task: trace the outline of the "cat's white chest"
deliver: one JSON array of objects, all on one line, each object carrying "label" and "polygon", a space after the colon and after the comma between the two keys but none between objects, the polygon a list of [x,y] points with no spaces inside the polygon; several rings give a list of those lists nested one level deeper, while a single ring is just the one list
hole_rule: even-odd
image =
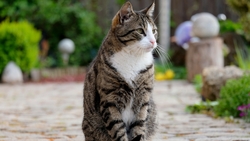
[{"label": "cat's white chest", "polygon": [[125,80],[128,83],[132,86],[133,84],[132,82],[134,81],[139,72],[147,67],[153,63],[153,57],[151,52],[146,53],[138,56],[130,54],[124,51],[120,51],[112,56],[111,59],[112,66],[115,67],[120,74]]}]

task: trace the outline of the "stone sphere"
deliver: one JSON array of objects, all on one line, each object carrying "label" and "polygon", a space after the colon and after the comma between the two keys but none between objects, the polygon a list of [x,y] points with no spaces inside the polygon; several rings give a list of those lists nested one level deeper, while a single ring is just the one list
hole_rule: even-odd
[{"label": "stone sphere", "polygon": [[220,27],[219,28],[219,23],[216,17],[209,13],[198,13],[200,14],[196,14],[190,18],[193,23],[192,32],[192,36],[202,38],[206,38],[218,36]]},{"label": "stone sphere", "polygon": [[218,20],[222,20],[223,21],[227,19],[226,15],[224,14],[220,14],[217,16]]},{"label": "stone sphere", "polygon": [[64,53],[69,54],[73,52],[75,47],[74,42],[70,39],[66,38],[62,40],[61,40],[58,45],[58,48],[60,52]]},{"label": "stone sphere", "polygon": [[176,43],[181,46],[182,46],[186,43],[190,41],[191,37],[192,23],[191,21],[188,21],[181,23],[177,28],[175,33]]}]

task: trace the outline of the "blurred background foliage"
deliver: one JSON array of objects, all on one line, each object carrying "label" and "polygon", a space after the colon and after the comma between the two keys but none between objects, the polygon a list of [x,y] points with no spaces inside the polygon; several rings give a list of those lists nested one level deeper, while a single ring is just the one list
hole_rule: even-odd
[{"label": "blurred background foliage", "polygon": [[223,33],[232,32],[236,33],[240,35],[243,35],[242,25],[240,23],[231,21],[232,20],[221,20],[220,22],[219,20],[220,28],[220,33]]},{"label": "blurred background foliage", "polygon": [[38,44],[41,37],[41,32],[35,29],[30,23],[26,21],[16,22],[9,22],[9,20],[6,20],[0,23],[0,61],[1,59],[0,68],[0,74],[1,74],[4,68],[10,61],[14,61],[21,69],[24,72],[29,72],[36,64],[39,51]]},{"label": "blurred background foliage", "polygon": [[27,20],[33,24],[36,28],[42,31],[42,39],[48,40],[49,44],[48,60],[49,64],[48,67],[58,67],[62,66],[61,55],[57,49],[58,43],[61,39],[65,38],[69,38],[73,40],[75,44],[75,49],[74,53],[70,56],[69,65],[79,66],[80,65],[85,65],[90,62],[95,55],[100,44],[102,40],[102,34],[101,29],[96,23],[96,17],[94,13],[85,9],[83,3],[73,0],[48,0],[44,1],[24,0],[20,1],[0,0],[0,22],[7,18],[11,21],[18,21]]},{"label": "blurred background foliage", "polygon": [[242,26],[244,33],[244,34],[249,41],[250,41],[250,25],[249,27],[250,19],[250,9],[249,4],[250,6],[250,1],[248,0],[227,0],[227,2],[233,9],[235,11],[239,14],[240,18],[239,16],[239,22]]}]

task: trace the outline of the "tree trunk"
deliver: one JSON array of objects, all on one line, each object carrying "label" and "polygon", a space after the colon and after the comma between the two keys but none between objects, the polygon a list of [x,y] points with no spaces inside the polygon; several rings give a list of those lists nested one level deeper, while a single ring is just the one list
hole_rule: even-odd
[{"label": "tree trunk", "polygon": [[195,75],[200,74],[202,73],[203,69],[207,67],[214,66],[221,68],[224,66],[224,61],[222,47],[223,49],[223,43],[221,38],[218,37],[216,38],[203,39],[199,42],[191,43],[189,43],[189,47],[187,51],[186,59],[187,75],[187,80],[190,82],[192,82],[195,76]]},{"label": "tree trunk", "polygon": [[160,0],[159,3],[159,8],[160,6],[159,13],[160,17],[159,22],[159,35],[160,45],[165,53],[168,51],[170,39],[170,16],[171,4],[171,0]]}]

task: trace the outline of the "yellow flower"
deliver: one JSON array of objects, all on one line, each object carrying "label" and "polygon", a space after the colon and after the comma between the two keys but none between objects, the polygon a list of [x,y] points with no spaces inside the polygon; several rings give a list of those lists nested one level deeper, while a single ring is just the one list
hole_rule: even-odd
[{"label": "yellow flower", "polygon": [[156,73],[155,78],[155,79],[160,81],[165,80],[165,74],[163,73]]},{"label": "yellow flower", "polygon": [[174,74],[175,75],[173,71],[169,69],[165,72],[165,79],[169,80],[174,78]]}]

